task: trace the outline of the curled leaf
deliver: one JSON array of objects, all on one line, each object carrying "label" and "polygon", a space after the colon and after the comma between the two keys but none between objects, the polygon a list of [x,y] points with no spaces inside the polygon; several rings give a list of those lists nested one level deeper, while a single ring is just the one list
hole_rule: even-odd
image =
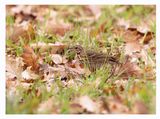
[{"label": "curled leaf", "polygon": [[24,49],[22,56],[24,62],[27,67],[31,66],[31,70],[36,71],[38,71],[40,66],[39,65],[38,61],[38,57],[34,52],[32,48],[28,46],[25,46]]}]

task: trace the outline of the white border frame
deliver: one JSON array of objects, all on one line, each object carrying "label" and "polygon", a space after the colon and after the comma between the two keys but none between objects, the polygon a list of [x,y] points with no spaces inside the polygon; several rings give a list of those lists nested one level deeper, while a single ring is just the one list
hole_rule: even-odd
[{"label": "white border frame", "polygon": [[[106,118],[119,119],[121,118],[126,119],[130,118],[143,119],[154,119],[159,116],[160,119],[160,102],[159,104],[160,96],[158,94],[160,90],[160,81],[158,80],[160,77],[160,68],[157,67],[158,66],[160,66],[160,59],[158,62],[158,60],[160,57],[159,52],[160,54],[160,46],[158,48],[158,45],[160,45],[160,20],[160,4],[159,0],[79,0],[81,1],[75,0],[28,0],[1,0],[0,3],[0,30],[1,28],[0,35],[0,41],[1,39],[0,48],[0,54],[1,58],[0,63],[0,118],[4,118],[11,119],[15,118],[18,119],[26,119],[30,118],[32,119],[37,118],[41,119],[48,118],[57,118],[61,119],[64,118],[68,119],[73,118],[88,118],[88,119],[92,118],[94,119],[101,118],[105,119]],[[102,4],[109,5],[156,5],[156,52],[157,65],[156,65],[156,104],[156,114],[150,115],[130,115],[132,114],[127,115],[123,114],[109,115],[35,115],[25,115],[27,114],[21,115],[6,115],[5,94],[5,68],[5,21],[5,6],[9,4],[25,4],[30,5],[47,4],[70,5],[80,5],[91,4],[104,5]]]}]

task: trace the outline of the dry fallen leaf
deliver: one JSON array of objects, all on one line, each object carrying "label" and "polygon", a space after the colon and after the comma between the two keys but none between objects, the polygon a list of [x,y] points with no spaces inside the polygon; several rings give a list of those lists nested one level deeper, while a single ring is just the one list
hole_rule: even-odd
[{"label": "dry fallen leaf", "polygon": [[33,80],[39,78],[39,75],[35,74],[32,70],[31,72],[31,67],[27,67],[27,69],[22,72],[22,78],[27,81],[28,80]]},{"label": "dry fallen leaf", "polygon": [[83,66],[82,65],[79,61],[75,60],[72,61],[72,62],[65,65],[65,67],[69,73],[70,72],[71,74],[78,75],[76,74],[81,75],[89,76],[91,73],[91,71],[87,68]]},{"label": "dry fallen leaf", "polygon": [[[148,93],[151,97],[149,103],[151,106],[141,101],[137,100],[137,94],[142,91],[143,87],[148,82],[154,85],[153,88],[155,88],[155,72],[156,74],[155,65],[156,67],[155,58],[156,53],[155,42],[155,34],[144,27],[147,25],[154,29],[156,13],[147,15],[147,20],[143,19],[144,14],[139,14],[142,24],[137,22],[140,26],[133,27],[131,22],[136,20],[130,13],[130,19],[118,18],[120,16],[111,15],[108,13],[106,17],[106,11],[110,11],[114,10],[117,14],[122,13],[127,10],[131,11],[133,7],[129,5],[123,6],[111,7],[94,5],[76,6],[38,5],[11,5],[6,7],[6,17],[7,41],[10,40],[14,42],[12,46],[12,42],[7,42],[7,47],[6,52],[7,56],[6,63],[6,89],[7,104],[14,104],[8,106],[14,106],[16,100],[22,97],[21,92],[24,91],[40,100],[37,100],[35,109],[30,111],[33,113],[58,113],[91,114],[113,114],[117,113],[130,114],[145,114],[152,113],[151,109],[155,106],[155,96]],[[84,40],[89,38],[93,42],[87,47],[94,47],[95,43],[97,47],[106,52],[117,57],[118,61],[117,65],[112,67],[115,71],[113,77],[110,77],[104,86],[102,85],[104,76],[101,77],[98,70],[91,73],[87,66],[78,60],[79,53],[73,58],[67,59],[67,54],[65,54],[68,46],[76,44],[86,45]],[[13,45],[17,45],[23,48],[23,41],[25,46],[23,53],[18,61],[15,55],[15,49]],[[18,110],[25,110],[26,104],[23,102],[27,101],[24,96],[22,101],[17,104],[23,105],[16,109]],[[42,79],[43,84],[37,85],[36,79]],[[49,95],[45,99],[41,100],[47,90]],[[69,93],[65,93],[68,89],[76,93],[73,95]],[[80,26],[80,29],[76,29],[77,25]],[[144,91],[149,89],[147,85]],[[82,91],[78,89],[83,89],[82,93],[76,91]],[[54,96],[50,98],[50,94],[54,94]],[[109,15],[112,19],[107,19]],[[150,19],[154,23],[150,24]],[[65,102],[66,95],[68,101]],[[61,42],[65,42],[67,44],[59,43]],[[13,21],[9,19],[13,17]],[[127,58],[124,62],[123,58]],[[127,80],[131,78],[135,80]],[[152,86],[148,86],[150,87],[152,92]],[[76,30],[73,29],[73,24]],[[9,54],[11,54],[11,60],[9,55]],[[93,90],[89,88],[96,88]],[[32,104],[26,106],[33,106]],[[126,89],[128,92],[126,95]],[[86,94],[83,97],[82,94]]]},{"label": "dry fallen leaf", "polygon": [[136,28],[129,28],[124,32],[123,37],[126,42],[129,42],[136,41],[143,37],[144,34],[143,34],[139,32],[138,32]]},{"label": "dry fallen leaf", "polygon": [[132,57],[132,60],[138,60],[139,58],[143,59],[141,60],[144,61],[145,65],[152,65],[154,68],[155,64],[153,60],[149,55],[148,57],[148,54],[146,50],[147,50],[144,46],[137,41],[133,41],[131,42],[127,42],[125,46],[125,55]]},{"label": "dry fallen leaf", "polygon": [[20,79],[21,77],[21,73],[23,69],[24,68],[22,68],[24,64],[23,65],[22,58],[18,57],[16,59],[12,57],[8,56],[6,58],[6,79],[9,80],[7,79],[11,80]]},{"label": "dry fallen leaf", "polygon": [[121,68],[122,72],[122,76],[126,77],[130,76],[134,76],[138,77],[142,76],[142,69],[135,63],[129,62],[127,62],[124,64],[123,65]]},{"label": "dry fallen leaf", "polygon": [[43,70],[44,79],[43,80],[48,82],[53,83],[53,81],[54,81],[56,76],[62,77],[66,77],[68,75],[66,71],[65,72],[65,68],[64,65],[57,65],[53,67],[48,65],[47,66],[43,66],[39,69],[42,70]]},{"label": "dry fallen leaf", "polygon": [[148,110],[149,111],[146,105],[141,101],[137,101],[134,103],[133,112],[133,113],[138,114],[148,114]]},{"label": "dry fallen leaf", "polygon": [[51,55],[52,61],[56,64],[62,64],[63,62],[62,56],[58,54],[53,54]]},{"label": "dry fallen leaf", "polygon": [[38,61],[38,57],[34,52],[32,48],[28,46],[25,46],[24,49],[22,56],[24,62],[27,67],[30,66],[31,66],[31,70],[36,71],[38,71],[40,66],[39,67]]},{"label": "dry fallen leaf", "polygon": [[6,72],[6,79],[9,80],[16,80],[17,78],[17,77],[14,73],[8,72]]},{"label": "dry fallen leaf", "polygon": [[36,111],[37,111],[37,113],[41,114],[45,114],[51,111],[53,113],[58,113],[58,109],[57,111],[58,107],[56,110],[56,106],[55,108],[53,101],[54,103],[54,99],[53,98],[49,98],[48,100],[42,102],[38,107]]},{"label": "dry fallen leaf", "polygon": [[125,46],[125,55],[130,55],[128,56],[132,55],[132,53],[140,52],[142,48],[142,45],[137,41],[130,41],[132,42],[127,42]]},{"label": "dry fallen leaf", "polygon": [[26,6],[22,5],[16,6],[18,5],[13,6],[9,5],[10,8],[8,8],[8,11],[11,11],[7,14],[13,16],[15,20],[15,24],[18,24],[24,21],[26,21],[35,20],[36,18],[36,16],[33,11],[34,7],[32,6]]},{"label": "dry fallen leaf", "polygon": [[[32,13],[32,8],[33,10],[34,6],[26,5],[14,5],[16,6],[11,6],[10,12],[11,10],[12,14],[13,15],[14,15],[18,13],[23,12],[27,14]],[[9,4],[9,6],[10,6],[10,5]]]},{"label": "dry fallen leaf", "polygon": [[96,20],[97,19],[101,16],[101,11],[100,6],[96,5],[87,5],[86,7],[85,5],[85,9],[91,12],[91,14],[93,14]]},{"label": "dry fallen leaf", "polygon": [[17,90],[17,86],[20,85],[16,82],[18,81],[7,81],[6,84],[7,89],[6,92],[7,92],[6,95],[7,99],[11,101],[11,102],[15,102],[14,101],[13,99],[17,98],[15,97],[19,95],[19,91]]},{"label": "dry fallen leaf", "polygon": [[8,29],[7,28],[8,33],[7,31],[7,38],[8,36],[10,40],[11,39],[14,43],[18,43],[20,40],[20,39],[24,40],[22,41],[27,44],[30,40],[34,39],[35,35],[35,32],[32,24],[28,22],[23,22],[19,25],[17,25],[12,28],[13,27],[9,28],[11,27],[7,27]]},{"label": "dry fallen leaf", "polygon": [[83,96],[79,98],[79,103],[83,108],[87,110],[87,111],[93,113],[91,112],[96,112],[97,107],[95,102],[93,100],[92,101],[90,97],[86,96]]},{"label": "dry fallen leaf", "polygon": [[115,97],[109,97],[107,100],[108,107],[110,111],[110,113],[114,114],[118,114],[123,113],[124,114],[125,113],[129,113],[129,108],[125,105],[123,103],[119,98]]},{"label": "dry fallen leaf", "polygon": [[130,7],[128,6],[119,6],[116,10],[117,13],[123,13],[125,11]]},{"label": "dry fallen leaf", "polygon": [[125,42],[135,42],[133,41],[138,42],[136,41],[141,42],[145,44],[150,43],[148,42],[154,38],[154,33],[149,31],[145,31],[144,33],[144,31],[140,31],[136,28],[134,27],[116,26],[112,29],[112,32],[117,36],[121,36],[123,37]]},{"label": "dry fallen leaf", "polygon": [[152,32],[148,32],[144,34],[143,42],[144,44],[148,44],[150,40],[152,40],[154,37],[154,33]]},{"label": "dry fallen leaf", "polygon": [[83,113],[84,110],[80,104],[72,103],[74,104],[70,104],[70,113],[72,114],[76,114]]},{"label": "dry fallen leaf", "polygon": [[72,26],[69,24],[65,23],[61,21],[62,22],[58,22],[54,19],[47,21],[46,24],[45,32],[48,34],[56,34],[57,35],[64,36],[65,33],[70,30]]},{"label": "dry fallen leaf", "polygon": [[15,21],[16,23],[20,23],[24,21],[32,21],[36,19],[36,16],[34,14],[30,13],[31,14],[25,13],[22,11],[20,12],[15,14]]}]

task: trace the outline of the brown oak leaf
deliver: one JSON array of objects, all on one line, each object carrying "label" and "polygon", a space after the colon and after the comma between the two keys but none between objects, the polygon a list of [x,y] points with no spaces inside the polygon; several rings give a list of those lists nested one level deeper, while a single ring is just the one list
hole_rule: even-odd
[{"label": "brown oak leaf", "polygon": [[25,46],[24,49],[22,56],[24,62],[27,67],[30,66],[31,66],[31,70],[36,71],[38,71],[40,66],[39,67],[38,60],[39,58],[38,57],[34,52],[32,48],[28,46]]}]

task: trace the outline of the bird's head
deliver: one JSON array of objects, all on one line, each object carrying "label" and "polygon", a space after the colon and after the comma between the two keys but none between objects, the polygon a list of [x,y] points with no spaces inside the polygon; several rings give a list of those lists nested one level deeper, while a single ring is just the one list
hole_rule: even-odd
[{"label": "bird's head", "polygon": [[69,56],[69,60],[71,58],[72,59],[76,56],[78,55],[84,57],[82,56],[86,53],[85,52],[82,46],[78,45],[77,45],[70,47],[67,51],[67,55]]},{"label": "bird's head", "polygon": [[83,47],[79,45],[76,45],[69,48],[70,53],[71,52],[74,52],[79,55],[80,54],[84,52],[84,51]]}]

